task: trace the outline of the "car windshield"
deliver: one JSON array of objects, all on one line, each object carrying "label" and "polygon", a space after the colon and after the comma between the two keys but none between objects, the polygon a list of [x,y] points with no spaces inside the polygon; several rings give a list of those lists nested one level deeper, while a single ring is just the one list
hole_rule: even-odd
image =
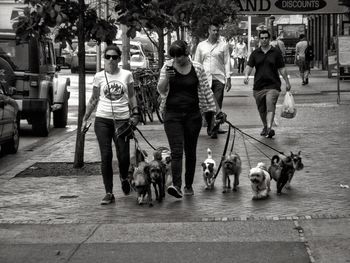
[{"label": "car windshield", "polygon": [[19,70],[29,70],[28,47],[28,43],[23,43],[16,45],[16,41],[14,40],[6,40],[2,39],[1,41],[0,39],[0,57],[4,58],[14,69]]}]

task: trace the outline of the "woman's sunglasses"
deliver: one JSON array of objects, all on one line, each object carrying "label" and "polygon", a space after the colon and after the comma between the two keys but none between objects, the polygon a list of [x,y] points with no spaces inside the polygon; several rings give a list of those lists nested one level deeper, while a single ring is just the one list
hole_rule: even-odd
[{"label": "woman's sunglasses", "polygon": [[112,59],[113,60],[117,60],[121,57],[117,55],[105,55],[104,58],[108,60],[110,60],[111,57]]}]

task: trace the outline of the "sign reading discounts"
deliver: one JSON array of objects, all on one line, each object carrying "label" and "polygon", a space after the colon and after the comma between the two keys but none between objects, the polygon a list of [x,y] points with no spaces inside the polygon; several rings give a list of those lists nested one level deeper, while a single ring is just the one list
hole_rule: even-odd
[{"label": "sign reading discounts", "polygon": [[349,12],[348,8],[339,4],[340,0],[236,0],[240,10],[237,12],[240,14],[249,14],[253,15],[268,14],[268,15],[273,14],[290,14],[288,15],[297,14],[326,14],[345,13]]}]

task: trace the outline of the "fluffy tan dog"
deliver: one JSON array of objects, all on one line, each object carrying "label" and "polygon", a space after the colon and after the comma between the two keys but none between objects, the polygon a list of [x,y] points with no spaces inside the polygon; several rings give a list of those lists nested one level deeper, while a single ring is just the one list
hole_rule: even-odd
[{"label": "fluffy tan dog", "polygon": [[237,191],[237,187],[239,184],[239,177],[242,169],[241,166],[241,161],[240,157],[237,153],[233,152],[231,152],[231,153],[225,156],[222,162],[222,173],[223,189],[223,193],[226,193],[231,187],[230,175],[231,177],[232,175],[234,180],[233,183],[233,191]]},{"label": "fluffy tan dog", "polygon": [[250,169],[249,176],[249,178],[251,182],[251,187],[253,192],[253,196],[252,199],[254,200],[265,199],[269,196],[270,188],[270,183],[271,179],[270,175],[267,171],[266,165],[264,163],[260,162],[256,167]]}]

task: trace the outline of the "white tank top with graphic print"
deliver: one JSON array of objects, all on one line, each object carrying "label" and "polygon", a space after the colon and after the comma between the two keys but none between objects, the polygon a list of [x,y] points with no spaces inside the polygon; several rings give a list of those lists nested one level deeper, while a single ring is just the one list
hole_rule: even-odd
[{"label": "white tank top with graphic print", "polygon": [[99,117],[111,119],[127,119],[130,117],[129,106],[129,97],[127,85],[134,82],[132,74],[129,70],[120,69],[118,73],[112,75],[106,72],[106,78],[105,76],[105,72],[104,70],[100,72],[96,73],[93,82],[93,86],[100,87],[100,96],[96,112],[96,117]]}]

